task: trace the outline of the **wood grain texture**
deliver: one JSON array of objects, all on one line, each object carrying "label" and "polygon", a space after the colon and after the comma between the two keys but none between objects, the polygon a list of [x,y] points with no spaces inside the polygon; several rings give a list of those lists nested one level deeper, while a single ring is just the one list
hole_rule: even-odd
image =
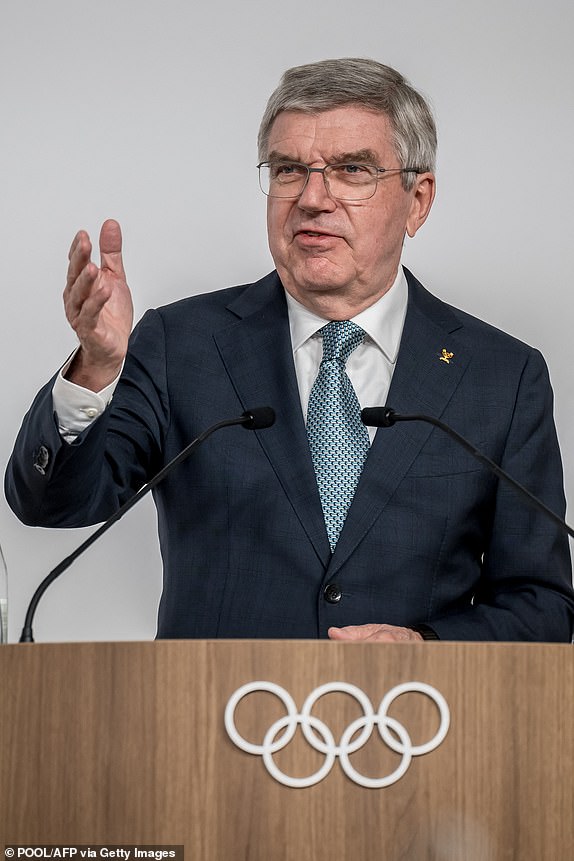
[{"label": "wood grain texture", "polygon": [[[163,641],[151,643],[13,645],[0,648],[0,673],[4,694],[0,703],[0,843],[184,844],[187,861],[321,861],[325,859],[412,861],[570,861],[574,856],[574,652],[571,646],[527,644],[372,644],[277,641]],[[444,743],[427,755],[414,758],[404,777],[392,786],[374,791],[349,782],[337,760],[325,780],[309,789],[289,789],[270,778],[261,759],[238,750],[228,738],[222,721],[226,702],[239,685],[258,679],[276,682],[291,692],[299,708],[313,688],[330,681],[352,682],[362,689],[376,706],[392,685],[415,680],[432,684],[448,699],[452,723]],[[253,694],[237,707],[237,723],[245,736],[259,743],[270,723],[286,712],[273,694]],[[409,694],[397,699],[391,710],[418,743],[430,738],[438,726],[437,710],[425,697]],[[354,699],[340,693],[321,698],[313,712],[328,724],[336,738],[361,711]],[[275,759],[286,772],[301,776],[315,771],[324,760],[298,735]],[[351,760],[361,772],[375,777],[393,771],[400,759],[374,737]]]}]

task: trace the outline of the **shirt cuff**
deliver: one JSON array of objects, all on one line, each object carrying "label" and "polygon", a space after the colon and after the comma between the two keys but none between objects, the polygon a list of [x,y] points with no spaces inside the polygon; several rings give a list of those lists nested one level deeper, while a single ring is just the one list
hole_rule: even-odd
[{"label": "shirt cuff", "polygon": [[111,401],[120,377],[121,371],[113,382],[97,393],[76,384],[68,380],[64,377],[75,355],[75,351],[61,369],[55,381],[52,391],[53,410],[57,414],[59,431],[61,435],[67,442],[71,442],[92,424],[105,410]]}]

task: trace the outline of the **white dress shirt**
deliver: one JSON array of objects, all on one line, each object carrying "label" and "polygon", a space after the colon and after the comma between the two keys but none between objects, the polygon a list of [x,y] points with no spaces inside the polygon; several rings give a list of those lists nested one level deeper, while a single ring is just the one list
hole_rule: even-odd
[{"label": "white dress shirt", "polygon": [[[366,332],[364,342],[355,349],[347,362],[346,369],[356,393],[360,406],[381,406],[385,404],[396,362],[407,308],[408,288],[402,267],[400,268],[392,286],[376,303],[351,319]],[[102,391],[95,393],[65,379],[64,375],[70,364],[72,355],[61,370],[52,389],[53,407],[58,417],[60,433],[69,443],[85,430],[105,409],[112,399],[119,377]],[[317,333],[328,321],[316,315],[286,293],[291,338],[296,373],[303,414],[306,418],[309,395],[322,359],[322,337]],[[367,428],[372,443],[376,428]]]},{"label": "white dress shirt", "polygon": [[[351,354],[345,366],[361,407],[385,405],[398,354],[407,307],[408,287],[402,267],[400,267],[397,276],[392,286],[376,303],[351,319],[366,332],[365,340]],[[303,414],[306,418],[310,391],[317,376],[322,358],[322,337],[317,333],[328,321],[316,315],[287,294],[291,338],[296,372]],[[374,439],[376,428],[368,428],[370,440]]]}]

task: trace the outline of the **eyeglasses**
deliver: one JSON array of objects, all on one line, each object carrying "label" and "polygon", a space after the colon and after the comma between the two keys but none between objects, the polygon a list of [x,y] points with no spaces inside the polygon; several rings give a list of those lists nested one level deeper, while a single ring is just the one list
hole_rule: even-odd
[{"label": "eyeglasses", "polygon": [[389,169],[370,164],[347,163],[329,164],[321,168],[313,168],[301,163],[289,161],[277,161],[275,162],[263,162],[258,165],[260,187],[265,195],[275,198],[293,199],[299,197],[306,187],[311,173],[322,173],[327,192],[334,198],[341,201],[364,200],[374,196],[378,181],[383,174],[398,173],[423,173],[418,168],[393,168]]}]

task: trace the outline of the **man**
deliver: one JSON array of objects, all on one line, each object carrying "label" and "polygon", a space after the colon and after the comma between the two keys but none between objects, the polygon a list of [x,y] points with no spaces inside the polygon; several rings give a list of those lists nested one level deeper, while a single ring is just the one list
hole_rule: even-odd
[{"label": "man", "polygon": [[85,231],[77,234],[70,251],[64,309],[81,345],[69,364],[39,393],[19,435],[6,479],[8,501],[26,524],[81,526],[105,519],[205,427],[256,405],[270,404],[278,414],[273,427],[250,434],[234,428],[220,432],[155,490],[165,577],[157,631],[160,637],[322,637],[392,641],[432,639],[570,641],[574,608],[568,545],[561,533],[439,431],[419,422],[368,433],[359,421],[359,406],[390,403],[398,412],[428,413],[452,425],[560,514],[564,512],[561,464],[552,417],[552,393],[540,353],[431,296],[399,263],[405,234],[413,237],[428,217],[434,195],[435,126],[427,104],[396,71],[372,61],[346,58],[289,69],[269,101],[259,134],[261,188],[268,196],[268,238],[277,270],[256,283],[191,298],[146,314],[130,338],[133,310],[122,263],[120,225],[106,221],[100,235],[101,266],[91,262],[91,243]]}]

